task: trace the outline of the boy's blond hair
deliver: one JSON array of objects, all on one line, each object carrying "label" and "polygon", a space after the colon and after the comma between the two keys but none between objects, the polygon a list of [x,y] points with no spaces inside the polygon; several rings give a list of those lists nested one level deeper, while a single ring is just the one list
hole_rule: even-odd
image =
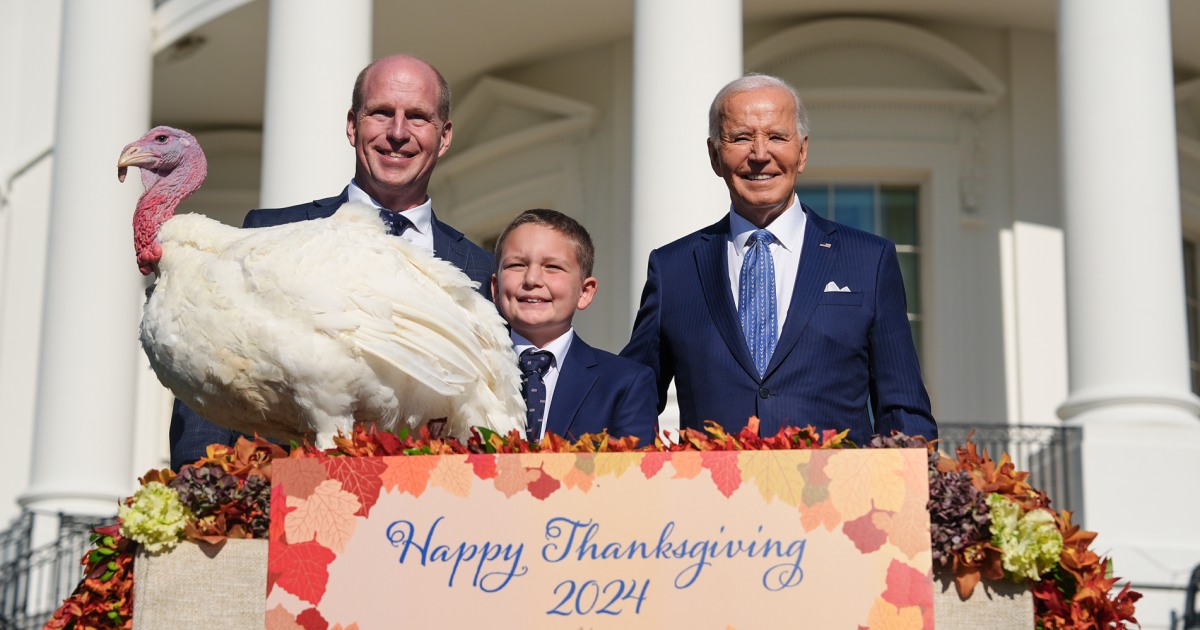
[{"label": "boy's blond hair", "polygon": [[595,249],[589,233],[578,221],[560,212],[549,209],[530,209],[521,213],[500,233],[495,248],[496,273],[499,273],[503,246],[508,236],[513,230],[522,225],[531,224],[546,227],[555,231],[567,238],[575,248],[582,278],[591,277],[595,258]]}]

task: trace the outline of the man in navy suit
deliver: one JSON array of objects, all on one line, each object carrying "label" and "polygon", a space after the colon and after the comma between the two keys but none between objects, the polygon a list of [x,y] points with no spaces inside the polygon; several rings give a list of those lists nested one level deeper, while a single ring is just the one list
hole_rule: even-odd
[{"label": "man in navy suit", "polygon": [[524,211],[501,233],[496,246],[497,271],[490,282],[495,303],[511,329],[511,336],[523,375],[523,390],[527,403],[527,438],[539,442],[549,431],[573,441],[586,434],[604,431],[614,437],[636,436],[642,445],[653,444],[657,419],[654,373],[647,367],[588,345],[574,331],[572,323],[575,312],[589,307],[599,284],[591,274],[596,253],[589,234],[576,220],[553,210],[537,209]]},{"label": "man in navy suit", "polygon": [[[346,122],[347,137],[356,152],[355,176],[339,196],[281,209],[253,210],[245,217],[244,227],[254,228],[328,217],[349,200],[376,206],[396,235],[456,265],[480,285],[480,293],[490,299],[489,282],[494,266],[492,256],[468,240],[462,233],[436,219],[427,190],[436,162],[449,148],[453,134],[450,116],[450,89],[444,77],[429,63],[408,55],[383,57],[364,68],[356,79]],[[170,429],[171,465],[175,470],[204,456],[208,444],[232,444],[238,436],[232,431],[208,421],[176,400]]]},{"label": "man in navy suit", "polygon": [[712,169],[726,182],[731,201],[730,212],[718,222],[650,253],[647,279],[631,339],[621,354],[651,367],[657,375],[659,412],[665,407],[668,385],[675,380],[682,428],[701,428],[705,420],[715,420],[731,433],[743,429],[752,415],[760,418],[760,433],[766,437],[789,425],[849,431],[849,439],[862,445],[874,434],[890,434],[893,430],[934,439],[937,433],[907,320],[905,294],[894,244],[883,238],[823,219],[796,199],[794,185],[806,162],[808,137],[805,111],[795,90],[781,79],[764,75],[748,75],[725,86],[711,103],[708,149]]}]

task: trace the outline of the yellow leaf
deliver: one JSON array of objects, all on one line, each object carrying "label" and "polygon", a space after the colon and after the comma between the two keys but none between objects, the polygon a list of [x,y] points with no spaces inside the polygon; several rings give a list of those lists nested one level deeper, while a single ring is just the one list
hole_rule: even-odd
[{"label": "yellow leaf", "polygon": [[642,459],[642,454],[630,452],[613,452],[596,454],[594,474],[597,478],[602,476],[613,475],[619,478],[631,467],[639,467]]},{"label": "yellow leaf", "polygon": [[801,503],[805,480],[800,470],[800,464],[808,462],[809,453],[802,451],[768,451],[744,451],[739,454],[738,464],[741,470],[744,483],[753,483],[768,504],[775,497],[789,505],[798,507]]},{"label": "yellow leaf", "polygon": [[441,487],[451,494],[456,496],[465,497],[469,495],[473,477],[473,467],[467,460],[467,455],[441,455],[437,464],[430,473],[429,482],[430,486]]},{"label": "yellow leaf", "polygon": [[869,449],[858,451],[842,451],[831,457],[824,470],[830,479],[829,488],[830,499],[841,514],[844,520],[855,520],[871,510],[873,501],[875,509],[894,511],[899,510],[906,496],[906,486],[903,478],[904,462],[901,453],[895,449]]}]

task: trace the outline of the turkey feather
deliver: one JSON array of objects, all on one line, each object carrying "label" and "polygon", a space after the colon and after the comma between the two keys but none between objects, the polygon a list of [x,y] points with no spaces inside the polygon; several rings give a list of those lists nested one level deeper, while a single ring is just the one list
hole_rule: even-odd
[{"label": "turkey feather", "polygon": [[445,417],[450,434],[463,438],[477,425],[503,433],[524,428],[524,406],[519,391],[520,377],[505,325],[492,304],[476,293],[477,285],[453,265],[389,233],[376,208],[348,203],[328,218],[255,229],[235,229],[197,214],[172,215],[159,209],[162,197],[183,198],[161,188],[180,178],[153,161],[165,161],[155,150],[169,132],[194,143],[187,133],[160,126],[126,149],[118,165],[156,170],[138,210],[160,224],[152,242],[135,214],[139,267],[157,272],[157,282],[146,303],[140,333],[142,344],[160,381],[200,414],[229,428],[294,440],[313,437],[319,447],[332,446],[332,436],[357,422],[374,423],[390,430]]}]

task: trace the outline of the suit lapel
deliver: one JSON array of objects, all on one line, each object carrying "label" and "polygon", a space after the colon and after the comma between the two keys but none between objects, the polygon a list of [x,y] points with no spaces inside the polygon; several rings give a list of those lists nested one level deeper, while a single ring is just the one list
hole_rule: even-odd
[{"label": "suit lapel", "polygon": [[[837,254],[835,238],[836,224],[822,218],[806,207],[807,221],[796,280],[783,329],[767,370],[767,376],[777,369],[795,347],[799,339],[814,313],[823,293],[823,287],[830,277]],[[823,242],[830,247],[820,247]]]},{"label": "suit lapel", "polygon": [[737,315],[728,278],[727,241],[729,230],[729,218],[727,214],[721,221],[703,230],[694,252],[698,275],[711,318],[732,355],[742,368],[755,380],[760,379],[750,354]]},{"label": "suit lapel", "polygon": [[462,233],[441,222],[431,211],[431,219],[434,253],[438,257],[450,262],[461,269],[467,264],[467,254],[462,241],[464,237]]},{"label": "suit lapel", "polygon": [[566,436],[578,414],[583,401],[596,382],[598,375],[593,368],[598,364],[593,350],[577,334],[572,341],[563,365],[561,367],[553,398],[550,405],[550,412],[546,429],[560,436]]}]

